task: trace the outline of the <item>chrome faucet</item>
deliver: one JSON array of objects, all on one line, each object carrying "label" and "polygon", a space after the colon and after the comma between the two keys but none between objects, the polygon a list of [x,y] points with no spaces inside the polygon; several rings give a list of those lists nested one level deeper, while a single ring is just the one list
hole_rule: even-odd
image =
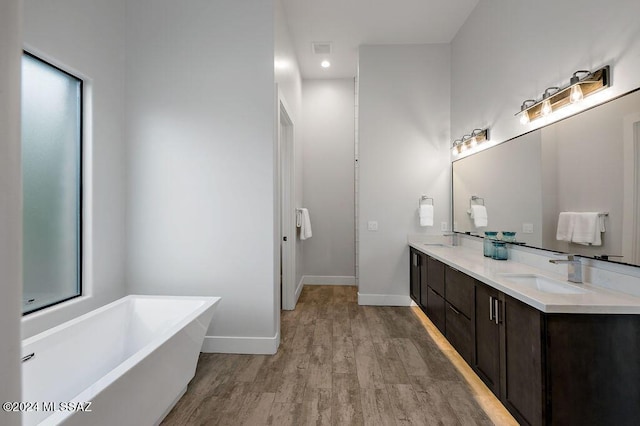
[{"label": "chrome faucet", "polygon": [[582,283],[582,264],[580,259],[575,255],[567,255],[567,259],[552,259],[548,261],[551,263],[558,264],[562,264],[566,263],[568,267],[568,276],[567,281],[575,283]]},{"label": "chrome faucet", "polygon": [[451,246],[457,246],[458,244],[458,234],[454,232],[450,232],[446,233],[443,233],[443,236],[446,237],[451,237],[450,242],[451,242]]}]

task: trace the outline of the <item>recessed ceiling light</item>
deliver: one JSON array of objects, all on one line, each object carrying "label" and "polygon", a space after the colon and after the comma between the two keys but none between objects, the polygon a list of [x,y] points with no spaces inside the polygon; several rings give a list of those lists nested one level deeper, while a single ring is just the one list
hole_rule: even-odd
[{"label": "recessed ceiling light", "polygon": [[321,62],[321,66],[324,68],[329,68],[331,65],[329,61],[328,60],[324,60]]}]

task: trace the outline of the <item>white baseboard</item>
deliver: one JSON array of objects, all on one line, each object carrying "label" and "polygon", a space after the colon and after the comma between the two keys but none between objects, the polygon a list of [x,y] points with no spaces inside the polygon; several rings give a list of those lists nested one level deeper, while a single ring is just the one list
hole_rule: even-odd
[{"label": "white baseboard", "polygon": [[376,294],[365,294],[358,292],[358,305],[385,306],[411,306],[412,301],[409,295],[398,295]]},{"label": "white baseboard", "polygon": [[302,281],[303,285],[332,285],[351,286],[355,285],[355,276],[316,276],[306,275],[302,277]]},{"label": "white baseboard", "polygon": [[276,353],[280,342],[280,334],[278,333],[272,337],[245,337],[223,336],[205,336],[201,352],[210,353],[248,354],[267,354],[271,355]]}]

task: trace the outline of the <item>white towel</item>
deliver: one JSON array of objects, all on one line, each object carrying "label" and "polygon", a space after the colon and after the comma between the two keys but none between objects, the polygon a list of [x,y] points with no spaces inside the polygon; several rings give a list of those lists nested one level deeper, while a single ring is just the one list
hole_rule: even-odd
[{"label": "white towel", "polygon": [[301,208],[300,211],[301,216],[300,239],[305,240],[312,237],[312,233],[310,221],[310,216],[307,208]]},{"label": "white towel", "polygon": [[486,207],[483,205],[471,205],[471,218],[473,219],[475,227],[479,228],[480,227],[484,227],[488,226],[488,217]]},{"label": "white towel", "polygon": [[420,225],[424,227],[427,226],[433,226],[434,220],[434,206],[429,204],[421,204],[419,209]]},{"label": "white towel", "polygon": [[570,242],[572,237],[575,220],[575,212],[560,212],[558,220],[556,239],[559,241],[565,241]]},{"label": "white towel", "polygon": [[574,221],[573,232],[571,237],[571,241],[578,244],[598,246],[602,245],[601,234],[603,225],[598,212],[583,212],[579,213],[574,213]]}]

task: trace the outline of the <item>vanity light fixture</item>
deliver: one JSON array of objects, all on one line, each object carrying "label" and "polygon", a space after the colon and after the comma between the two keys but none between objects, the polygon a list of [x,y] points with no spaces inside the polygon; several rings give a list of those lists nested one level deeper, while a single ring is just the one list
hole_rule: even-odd
[{"label": "vanity light fixture", "polygon": [[488,128],[482,129],[476,129],[473,130],[470,134],[465,135],[460,139],[455,140],[452,145],[452,152],[453,156],[457,156],[468,149],[472,149],[481,143],[489,140],[489,132]]},{"label": "vanity light fixture", "polygon": [[526,124],[541,117],[547,116],[557,110],[569,104],[577,103],[581,101],[592,94],[604,89],[610,86],[610,67],[608,65],[593,72],[585,70],[579,70],[573,73],[569,83],[566,87],[551,87],[546,89],[541,100],[537,101],[532,99],[525,100],[522,104],[520,111],[516,115],[520,115],[520,123]]},{"label": "vanity light fixture", "polygon": [[543,99],[542,103],[541,112],[542,116],[547,116],[553,112],[553,110],[551,104],[550,98],[552,94],[551,92],[552,90],[555,94],[556,93],[560,90],[559,87],[554,86],[546,89],[543,95]]}]

